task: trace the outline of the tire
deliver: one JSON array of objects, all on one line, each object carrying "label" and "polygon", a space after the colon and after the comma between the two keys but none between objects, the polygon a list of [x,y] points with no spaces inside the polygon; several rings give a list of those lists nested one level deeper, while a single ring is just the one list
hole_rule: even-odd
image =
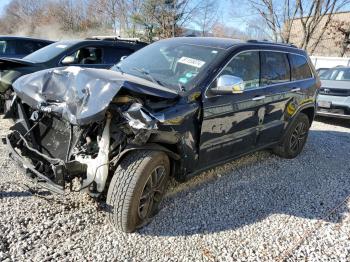
[{"label": "tire", "polygon": [[290,159],[294,158],[300,154],[304,147],[307,140],[309,128],[310,128],[310,124],[309,119],[307,115],[303,113],[299,113],[298,115],[291,125],[280,144],[277,147],[273,148],[273,152],[277,155],[284,158]]},{"label": "tire", "polygon": [[110,221],[115,228],[124,232],[132,232],[150,222],[152,216],[158,211],[158,207],[162,200],[170,174],[170,164],[168,156],[164,152],[141,150],[131,152],[122,160],[114,174],[109,186],[106,202],[109,209],[108,215]]}]

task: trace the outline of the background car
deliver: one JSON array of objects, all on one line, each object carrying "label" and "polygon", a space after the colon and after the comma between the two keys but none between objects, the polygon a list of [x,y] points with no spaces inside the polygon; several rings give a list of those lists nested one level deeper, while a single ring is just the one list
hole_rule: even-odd
[{"label": "background car", "polygon": [[318,68],[316,71],[318,74],[319,75],[323,74],[325,72],[331,68]]},{"label": "background car", "polygon": [[343,118],[350,119],[350,67],[335,67],[327,71],[320,75],[321,83],[321,88],[317,100],[317,114],[322,116]]},{"label": "background car", "polygon": [[3,57],[12,58],[22,58],[27,55],[36,51],[48,45],[53,43],[53,41],[25,37],[9,36],[0,36],[0,58],[5,58]]},{"label": "background car", "polygon": [[0,113],[1,111],[1,101],[10,100],[10,95],[12,88],[12,83],[21,76],[38,71],[51,68],[65,66],[76,66],[94,68],[102,68],[107,69],[111,67],[120,60],[123,56],[127,56],[143,47],[148,45],[135,39],[125,39],[113,37],[95,37],[85,40],[80,40],[60,41],[47,46],[21,59],[0,59],[0,74],[2,71],[2,76],[0,80]]}]

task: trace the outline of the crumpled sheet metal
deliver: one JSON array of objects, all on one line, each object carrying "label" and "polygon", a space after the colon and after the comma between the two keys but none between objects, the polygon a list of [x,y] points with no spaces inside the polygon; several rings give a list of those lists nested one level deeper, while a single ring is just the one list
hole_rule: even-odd
[{"label": "crumpled sheet metal", "polygon": [[175,106],[167,108],[162,111],[155,113],[153,113],[146,109],[142,104],[138,103],[133,103],[127,111],[123,112],[123,116],[127,119],[130,126],[135,129],[146,129],[150,130],[158,129],[158,124],[167,125],[171,126],[182,125],[186,119],[191,117],[198,111],[199,107],[198,103],[190,103],[192,104],[184,103],[179,103]]},{"label": "crumpled sheet metal", "polygon": [[103,119],[107,108],[122,87],[129,89],[133,91],[166,98],[175,98],[178,93],[166,88],[161,88],[152,84],[145,80],[110,70],[73,67],[64,67],[45,70],[26,75],[18,79],[12,86],[20,99],[31,107],[42,111],[55,113],[72,124],[75,125],[86,125]]},{"label": "crumpled sheet metal", "polygon": [[123,116],[127,119],[128,123],[132,128],[137,129],[149,129],[147,130],[153,129],[157,129],[157,119],[149,112],[139,103],[135,103],[130,106],[128,110],[123,113]]}]

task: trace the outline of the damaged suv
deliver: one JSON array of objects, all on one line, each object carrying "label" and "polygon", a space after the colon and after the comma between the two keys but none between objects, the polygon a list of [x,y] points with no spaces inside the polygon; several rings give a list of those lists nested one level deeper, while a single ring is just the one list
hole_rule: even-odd
[{"label": "damaged suv", "polygon": [[86,191],[93,196],[105,196],[111,222],[116,228],[126,232],[131,232],[147,223],[156,212],[162,199],[169,177],[173,176],[180,181],[204,170],[256,150],[270,148],[277,154],[286,158],[294,158],[301,152],[307,139],[308,131],[314,117],[316,93],[320,83],[306,53],[290,45],[253,41],[241,42],[228,39],[210,38],[175,38],[157,42],[134,53],[109,70],[72,67],[49,69],[21,77],[13,85],[16,95],[6,116],[16,121],[5,141],[9,148],[11,157],[19,161],[33,180],[38,184],[59,193],[69,189]]}]

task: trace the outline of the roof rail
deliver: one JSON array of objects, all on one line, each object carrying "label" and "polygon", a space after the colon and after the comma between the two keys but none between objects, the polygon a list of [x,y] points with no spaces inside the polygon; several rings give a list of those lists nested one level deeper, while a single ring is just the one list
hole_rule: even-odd
[{"label": "roof rail", "polygon": [[247,42],[252,43],[267,43],[275,45],[287,46],[290,47],[297,48],[297,46],[293,44],[289,43],[275,42],[274,42],[267,40],[261,40],[249,39],[251,40],[247,40]]},{"label": "roof rail", "polygon": [[86,38],[86,40],[96,40],[113,41],[132,42],[136,43],[141,42],[139,38],[124,38],[117,36],[114,35],[110,36],[94,36]]}]

